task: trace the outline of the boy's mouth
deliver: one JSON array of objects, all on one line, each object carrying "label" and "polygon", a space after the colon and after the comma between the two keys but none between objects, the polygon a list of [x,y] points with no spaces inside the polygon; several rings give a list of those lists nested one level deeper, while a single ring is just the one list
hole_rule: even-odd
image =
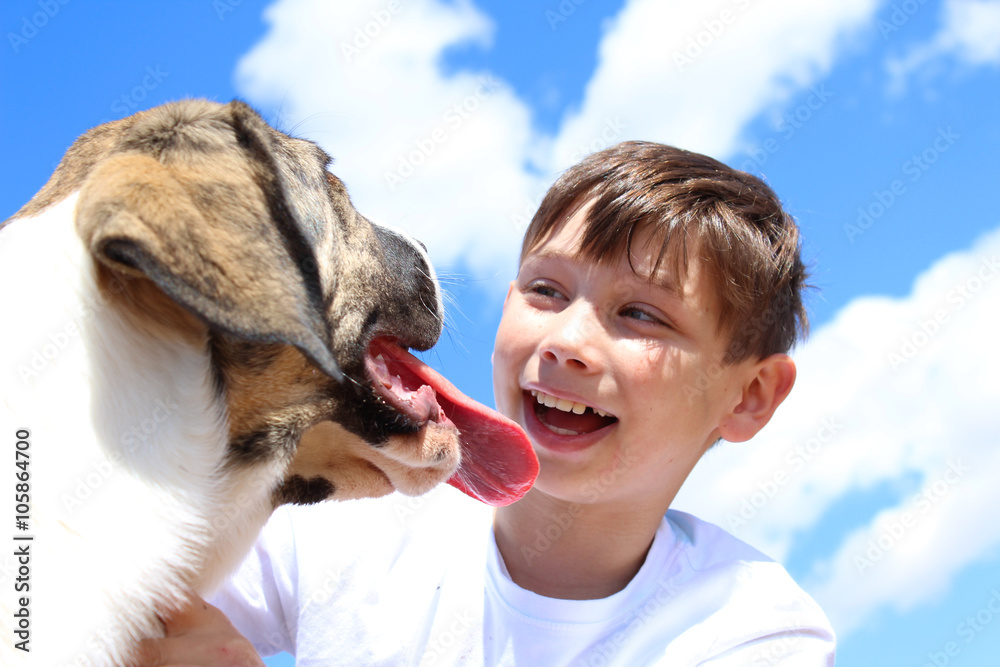
[{"label": "boy's mouth", "polygon": [[574,436],[589,434],[616,423],[618,419],[614,416],[589,406],[564,399],[560,399],[534,389],[530,391],[534,399],[534,412],[539,421],[551,431],[559,435]]}]

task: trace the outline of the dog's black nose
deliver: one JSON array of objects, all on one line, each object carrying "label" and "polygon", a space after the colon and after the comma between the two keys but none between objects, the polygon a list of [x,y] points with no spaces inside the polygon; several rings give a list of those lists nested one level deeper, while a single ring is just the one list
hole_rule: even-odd
[{"label": "dog's black nose", "polygon": [[387,307],[380,308],[378,329],[382,332],[391,334],[410,347],[420,350],[428,349],[436,343],[443,329],[443,310],[438,284],[424,244],[400,232],[373,223],[373,227],[384,256],[384,265],[392,278],[391,284],[399,291],[394,299],[386,300]]}]

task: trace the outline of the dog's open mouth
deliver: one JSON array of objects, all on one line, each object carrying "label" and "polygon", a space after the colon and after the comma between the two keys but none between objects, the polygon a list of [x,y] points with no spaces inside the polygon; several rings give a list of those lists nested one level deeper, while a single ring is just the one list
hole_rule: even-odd
[{"label": "dog's open mouth", "polygon": [[370,344],[365,363],[378,395],[401,414],[418,425],[433,422],[443,425],[453,425],[459,432],[462,454],[461,465],[447,482],[469,495],[493,506],[507,505],[521,498],[533,484],[538,472],[538,462],[527,436],[517,424],[489,408],[464,395],[445,378],[405,350],[387,339],[376,339]]}]

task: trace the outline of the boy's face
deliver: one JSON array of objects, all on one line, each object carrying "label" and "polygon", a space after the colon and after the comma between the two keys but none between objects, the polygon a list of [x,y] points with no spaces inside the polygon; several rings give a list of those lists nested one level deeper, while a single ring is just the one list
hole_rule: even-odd
[{"label": "boy's face", "polygon": [[[635,503],[651,503],[665,509],[700,456],[718,437],[718,423],[738,404],[752,364],[721,365],[728,341],[717,332],[718,306],[711,280],[693,253],[681,285],[671,287],[671,267],[661,268],[651,283],[647,278],[656,256],[647,256],[642,233],[633,240],[633,271],[624,255],[617,261],[599,266],[579,256],[577,244],[588,207],[584,207],[525,257],[506,299],[494,349],[494,390],[498,409],[524,427],[534,445],[542,466],[535,490],[573,502],[625,503],[622,508],[635,509]],[[551,408],[538,403],[538,396],[550,403],[562,401]]]}]

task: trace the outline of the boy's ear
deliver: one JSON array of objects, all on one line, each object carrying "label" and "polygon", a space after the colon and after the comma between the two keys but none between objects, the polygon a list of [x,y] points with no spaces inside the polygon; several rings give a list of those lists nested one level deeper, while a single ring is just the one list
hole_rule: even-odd
[{"label": "boy's ear", "polygon": [[796,367],[793,360],[787,354],[773,354],[760,361],[753,367],[756,372],[744,386],[741,401],[723,419],[719,426],[719,436],[730,442],[743,442],[750,439],[768,423],[777,408],[789,394],[794,384],[796,376]]}]

